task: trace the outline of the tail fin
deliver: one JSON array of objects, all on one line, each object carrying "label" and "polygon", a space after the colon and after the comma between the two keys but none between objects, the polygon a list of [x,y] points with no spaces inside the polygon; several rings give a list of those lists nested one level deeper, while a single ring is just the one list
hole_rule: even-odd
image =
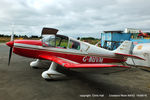
[{"label": "tail fin", "polygon": [[132,42],[130,41],[124,41],[117,49],[113,51],[116,55],[122,56],[125,57],[129,57],[138,59],[145,60],[143,58],[133,55],[131,55],[131,54],[133,47]]},{"label": "tail fin", "polygon": [[130,41],[126,41],[128,40],[124,41],[116,50],[113,51],[116,53],[129,54],[131,54],[132,48],[132,42]]}]

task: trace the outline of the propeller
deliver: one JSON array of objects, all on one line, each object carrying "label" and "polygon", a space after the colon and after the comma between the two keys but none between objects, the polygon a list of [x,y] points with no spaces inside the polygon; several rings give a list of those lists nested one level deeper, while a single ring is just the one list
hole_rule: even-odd
[{"label": "propeller", "polygon": [[13,49],[14,37],[14,28],[12,28],[12,31],[11,38],[10,42],[7,43],[8,46],[10,46],[9,54],[8,65],[9,67],[10,63],[12,54]]},{"label": "propeller", "polygon": [[8,67],[10,64],[10,63],[12,52],[13,47],[10,47],[9,54]]}]

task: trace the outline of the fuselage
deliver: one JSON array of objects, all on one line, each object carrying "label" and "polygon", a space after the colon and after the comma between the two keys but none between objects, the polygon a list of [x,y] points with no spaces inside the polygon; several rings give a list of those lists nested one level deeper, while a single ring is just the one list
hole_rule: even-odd
[{"label": "fuselage", "polygon": [[[64,59],[79,63],[88,63],[86,64],[93,63],[97,64],[100,63],[117,63],[126,61],[122,58],[117,57],[113,52],[99,47],[97,47],[93,45],[76,40],[73,39],[71,39],[80,43],[80,49],[72,49],[68,47],[67,48],[57,47],[58,46],[54,47],[43,46],[43,41],[39,40],[17,40],[13,41],[13,52],[16,54],[21,56],[33,58],[40,59],[39,55],[46,55],[59,57]],[[8,45],[10,42],[7,43],[7,44]]]}]

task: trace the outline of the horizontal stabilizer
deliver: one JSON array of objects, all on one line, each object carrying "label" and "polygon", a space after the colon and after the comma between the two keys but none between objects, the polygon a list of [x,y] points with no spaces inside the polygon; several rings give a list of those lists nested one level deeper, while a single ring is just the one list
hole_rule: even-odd
[{"label": "horizontal stabilizer", "polygon": [[117,55],[121,55],[121,56],[133,58],[138,59],[145,60],[145,59],[134,55],[126,54],[118,53],[114,53]]},{"label": "horizontal stabilizer", "polygon": [[131,54],[133,48],[131,47],[133,46],[131,41],[127,41],[127,40],[123,42],[117,49],[113,51],[116,55],[119,55],[124,57],[128,57],[137,59],[146,60],[142,58]]}]

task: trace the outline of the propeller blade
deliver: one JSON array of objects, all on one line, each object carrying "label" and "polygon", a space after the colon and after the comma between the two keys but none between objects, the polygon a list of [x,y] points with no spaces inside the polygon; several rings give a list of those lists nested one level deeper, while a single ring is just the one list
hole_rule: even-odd
[{"label": "propeller blade", "polygon": [[[12,54],[13,46],[10,46],[9,54],[8,65],[9,67],[10,63],[10,62]],[[14,41],[14,25],[12,25],[12,29],[11,40],[9,41]]]},{"label": "propeller blade", "polygon": [[8,67],[10,64],[10,62],[12,53],[13,47],[10,47],[9,54]]},{"label": "propeller blade", "polygon": [[14,25],[12,25],[12,29],[11,40],[9,41],[14,41]]}]

